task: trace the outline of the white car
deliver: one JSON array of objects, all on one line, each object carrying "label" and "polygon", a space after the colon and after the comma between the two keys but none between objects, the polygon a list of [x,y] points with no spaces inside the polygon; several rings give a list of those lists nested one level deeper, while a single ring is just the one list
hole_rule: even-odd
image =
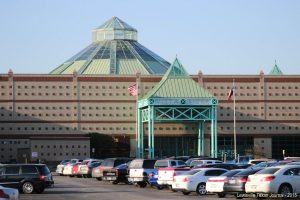
[{"label": "white car", "polygon": [[190,194],[191,192],[195,192],[200,195],[206,194],[206,183],[210,177],[214,177],[223,174],[229,170],[217,168],[198,168],[187,172],[187,173],[182,175],[174,176],[174,181],[172,185],[172,190],[182,191],[183,194],[186,195]]},{"label": "white car", "polygon": [[19,198],[19,193],[18,189],[4,187],[0,186],[0,200],[18,200]]},{"label": "white car", "polygon": [[57,165],[56,172],[57,174],[62,175],[64,166],[65,166],[71,161],[69,160],[63,160]]},{"label": "white car", "polygon": [[78,170],[77,177],[88,177],[89,168],[94,164],[92,163],[100,163],[104,160],[94,159],[86,159],[88,160],[84,160],[79,166],[78,164]]},{"label": "white car", "polygon": [[245,186],[246,193],[255,193],[258,195],[268,194],[271,197],[282,197],[279,195],[284,195],[288,197],[296,197],[292,195],[296,195],[300,193],[300,165],[283,165],[285,166],[268,167],[260,171],[255,174],[249,176],[247,182]]},{"label": "white car", "polygon": [[209,164],[220,164],[224,162],[220,160],[204,160],[198,159],[196,160],[191,161],[190,165],[191,169],[193,167],[201,166]]},{"label": "white car", "polygon": [[220,176],[214,177],[209,178],[206,184],[206,187],[207,193],[211,193],[216,194],[220,197],[225,197],[225,193],[222,192],[224,192],[223,185],[224,187],[224,182],[228,181],[228,177],[229,178],[242,171],[242,169],[234,169],[236,170],[232,170],[225,173]]}]

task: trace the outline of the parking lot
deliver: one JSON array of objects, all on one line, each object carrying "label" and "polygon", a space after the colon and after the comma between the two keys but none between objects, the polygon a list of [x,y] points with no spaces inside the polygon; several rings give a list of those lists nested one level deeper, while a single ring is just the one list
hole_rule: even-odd
[{"label": "parking lot", "polygon": [[[21,194],[20,200],[45,200],[43,199],[52,200],[80,200],[84,199],[93,200],[114,200],[118,199],[127,200],[132,200],[139,199],[150,200],[157,199],[155,200],[178,199],[221,199],[213,195],[197,196],[196,193],[185,196],[178,192],[176,193],[170,191],[166,189],[158,191],[157,189],[149,187],[143,188],[138,188],[132,185],[127,185],[123,184],[113,185],[109,183],[105,182],[99,181],[93,178],[72,178],[65,176],[58,176],[54,175],[55,186],[52,188],[48,188],[41,194],[31,194],[29,195]],[[228,197],[224,199],[236,199],[233,197]]]}]

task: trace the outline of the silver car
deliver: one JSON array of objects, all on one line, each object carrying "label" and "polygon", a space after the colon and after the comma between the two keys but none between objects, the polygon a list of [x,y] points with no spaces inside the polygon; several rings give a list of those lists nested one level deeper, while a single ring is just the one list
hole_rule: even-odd
[{"label": "silver car", "polygon": [[19,193],[17,189],[5,187],[0,186],[0,200],[18,200],[19,198]]}]

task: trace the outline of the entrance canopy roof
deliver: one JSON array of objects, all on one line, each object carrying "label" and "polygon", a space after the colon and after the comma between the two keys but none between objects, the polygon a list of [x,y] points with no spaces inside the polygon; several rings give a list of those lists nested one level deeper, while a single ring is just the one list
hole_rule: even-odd
[{"label": "entrance canopy roof", "polygon": [[208,105],[217,104],[217,99],[205,89],[191,78],[186,71],[180,61],[176,58],[160,82],[139,101],[140,103],[139,105],[143,107],[149,104],[156,105],[164,105],[162,104],[171,105],[179,105],[183,104],[188,105]]}]

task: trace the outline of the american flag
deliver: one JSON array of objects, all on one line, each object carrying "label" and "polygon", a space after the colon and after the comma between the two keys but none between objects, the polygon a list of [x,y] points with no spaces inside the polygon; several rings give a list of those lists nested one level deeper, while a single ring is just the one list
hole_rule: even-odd
[{"label": "american flag", "polygon": [[234,87],[232,87],[229,92],[227,98],[227,100],[233,100],[231,99],[234,94]]},{"label": "american flag", "polygon": [[133,96],[137,96],[138,94],[138,89],[136,84],[133,85],[128,87],[128,89],[131,95]]}]

